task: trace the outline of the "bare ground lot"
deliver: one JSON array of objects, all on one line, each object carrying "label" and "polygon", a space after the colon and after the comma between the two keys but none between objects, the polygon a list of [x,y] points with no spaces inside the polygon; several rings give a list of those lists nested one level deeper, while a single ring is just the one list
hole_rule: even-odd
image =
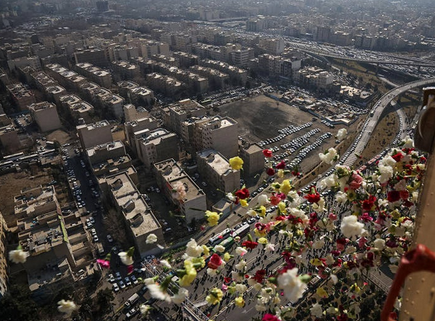
[{"label": "bare ground lot", "polygon": [[[278,130],[291,125],[298,126],[312,121],[313,125],[297,133],[288,136],[274,144],[268,145],[265,148],[281,145],[291,140],[304,134],[310,130],[316,128],[320,128],[321,132],[311,137],[309,142],[314,142],[322,133],[331,132],[334,136],[324,141],[322,146],[312,151],[310,155],[300,164],[303,173],[309,171],[319,163],[319,159],[318,154],[335,145],[335,135],[340,128],[346,127],[351,135],[356,131],[357,121],[348,128],[342,124],[334,128],[330,128],[321,123],[320,119],[314,120],[312,115],[297,108],[281,102],[277,105],[277,101],[263,95],[251,98],[248,98],[244,101],[238,101],[227,104],[221,106],[219,114],[223,116],[228,116],[236,120],[239,124],[239,135],[248,141],[252,143],[258,142],[278,135]],[[287,159],[292,160],[298,153],[297,151]],[[284,149],[280,149],[279,153],[283,153]]]}]

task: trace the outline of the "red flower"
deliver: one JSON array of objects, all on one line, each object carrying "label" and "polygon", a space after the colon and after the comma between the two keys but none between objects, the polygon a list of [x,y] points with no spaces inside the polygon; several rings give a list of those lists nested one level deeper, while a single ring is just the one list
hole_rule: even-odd
[{"label": "red flower", "polygon": [[275,174],[275,170],[272,168],[268,168],[266,171],[266,172],[269,176],[273,176]]},{"label": "red flower", "polygon": [[282,161],[278,164],[276,166],[277,169],[285,169],[286,164],[284,160]]},{"label": "red flower", "polygon": [[279,318],[274,315],[268,313],[264,315],[262,319],[262,321],[282,321]]},{"label": "red flower", "polygon": [[397,162],[398,162],[405,156],[400,152],[397,153],[391,157]]},{"label": "red flower", "polygon": [[266,271],[263,269],[259,270],[258,269],[253,277],[252,277],[256,282],[261,283],[262,283],[266,275]]},{"label": "red flower", "polygon": [[128,267],[127,265],[127,273],[129,276],[132,272],[133,274],[134,268],[134,266],[133,265],[129,265]]},{"label": "red flower", "polygon": [[402,190],[404,191],[400,191],[400,197],[402,200],[406,200],[409,196],[409,192],[406,190]]},{"label": "red flower", "polygon": [[272,151],[268,149],[265,149],[262,151],[264,156],[268,158],[271,158],[273,156]]},{"label": "red flower", "polygon": [[373,220],[373,219],[369,214],[368,212],[365,212],[361,215],[360,220],[361,220],[365,222],[369,222]]},{"label": "red flower", "polygon": [[278,205],[281,200],[280,198],[274,195],[273,194],[270,198],[270,201],[272,205]]},{"label": "red flower", "polygon": [[245,199],[249,197],[250,195],[249,190],[247,188],[243,188],[235,192],[235,196],[239,198],[240,199]]},{"label": "red flower", "polygon": [[368,199],[367,199],[362,202],[362,206],[363,210],[368,211],[372,210],[373,207],[376,200],[376,197],[372,195],[370,195]]},{"label": "red flower", "polygon": [[218,254],[214,253],[211,257],[209,262],[208,263],[208,267],[212,269],[216,269],[222,264],[222,260],[220,256]]},{"label": "red flower", "polygon": [[224,283],[231,283],[232,279],[229,277],[224,277]]},{"label": "red flower", "polygon": [[399,200],[400,200],[400,192],[398,191],[390,191],[389,193],[388,191],[387,198],[389,202],[395,202]]},{"label": "red flower", "polygon": [[304,198],[308,200],[311,203],[317,203],[320,199],[320,194],[317,192],[316,187],[312,186],[310,190],[310,194],[306,195]]},{"label": "red flower", "polygon": [[242,243],[242,246],[247,247],[245,248],[251,249],[251,250],[256,248],[258,245],[258,243],[253,241],[247,240]]}]

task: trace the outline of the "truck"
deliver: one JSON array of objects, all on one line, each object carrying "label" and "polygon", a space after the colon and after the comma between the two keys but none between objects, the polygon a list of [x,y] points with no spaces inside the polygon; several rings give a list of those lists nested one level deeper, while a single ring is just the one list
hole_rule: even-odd
[{"label": "truck", "polygon": [[125,302],[125,306],[126,308],[130,308],[132,306],[138,301],[139,297],[140,296],[136,293],[134,294]]},{"label": "truck", "polygon": [[104,248],[101,242],[97,242],[99,243],[96,243],[97,249],[99,255],[103,255],[105,252]]}]

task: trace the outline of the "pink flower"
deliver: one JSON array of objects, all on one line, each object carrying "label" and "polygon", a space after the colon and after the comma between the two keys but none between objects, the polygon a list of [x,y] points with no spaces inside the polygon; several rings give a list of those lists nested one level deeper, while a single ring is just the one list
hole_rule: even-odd
[{"label": "pink flower", "polygon": [[101,259],[97,259],[97,263],[104,268],[108,268],[109,270],[110,266],[110,261],[103,260]]},{"label": "pink flower", "polygon": [[335,213],[330,213],[328,217],[331,221],[333,221],[337,220],[337,215],[333,214]]},{"label": "pink flower", "polygon": [[361,185],[363,181],[363,179],[360,175],[355,172],[352,175],[351,180],[353,180],[349,183],[349,187],[353,190],[354,190],[358,189]]},{"label": "pink flower", "polygon": [[282,321],[276,316],[268,313],[264,315],[262,319],[262,321]]}]

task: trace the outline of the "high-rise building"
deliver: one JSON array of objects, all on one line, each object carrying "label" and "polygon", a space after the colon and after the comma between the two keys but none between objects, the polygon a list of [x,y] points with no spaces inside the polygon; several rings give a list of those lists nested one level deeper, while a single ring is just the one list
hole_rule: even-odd
[{"label": "high-rise building", "polygon": [[54,130],[59,129],[62,125],[60,121],[58,113],[55,105],[45,101],[46,102],[35,103],[29,106],[30,113],[37,124],[41,132],[45,132]]}]

